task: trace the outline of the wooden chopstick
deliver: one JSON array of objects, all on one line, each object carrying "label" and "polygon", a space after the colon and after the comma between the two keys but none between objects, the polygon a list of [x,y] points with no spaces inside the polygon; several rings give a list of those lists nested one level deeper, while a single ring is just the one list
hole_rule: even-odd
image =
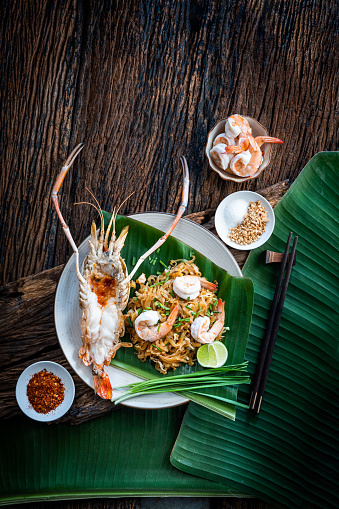
[{"label": "wooden chopstick", "polygon": [[263,340],[253,384],[252,389],[249,406],[252,410],[256,402],[258,392],[261,378],[263,371],[267,352],[271,334],[275,315],[278,303],[279,298],[284,275],[286,265],[291,241],[292,237],[292,232],[290,232],[288,238],[282,260],[278,280],[276,285],[275,292],[270,311],[269,318]]},{"label": "wooden chopstick", "polygon": [[[272,304],[269,319],[265,333],[255,376],[249,405],[252,410],[259,413],[267,380],[278,330],[283,307],[295,256],[298,237],[295,237],[291,253],[290,255],[288,254],[293,232],[290,231],[283,258]],[[286,269],[286,275],[283,283],[285,268]],[[286,267],[287,259],[288,259],[287,269]]]}]

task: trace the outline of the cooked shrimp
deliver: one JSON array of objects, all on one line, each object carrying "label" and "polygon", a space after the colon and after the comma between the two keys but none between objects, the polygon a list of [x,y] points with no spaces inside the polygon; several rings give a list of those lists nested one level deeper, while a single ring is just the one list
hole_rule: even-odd
[{"label": "cooked shrimp", "polygon": [[[250,176],[250,175],[247,168],[251,161],[252,156],[250,151],[248,150],[236,155],[232,160],[230,166],[231,171],[236,175],[239,176],[243,177]],[[261,152],[260,150],[255,152],[260,155],[260,158],[262,157]],[[259,164],[260,166],[261,160],[261,158],[260,160]]]},{"label": "cooked shrimp", "polygon": [[277,138],[270,137],[266,136],[258,136],[254,138],[250,133],[249,135],[243,138],[238,140],[238,145],[231,145],[229,144],[226,148],[226,152],[230,154],[238,154],[248,149],[252,152],[259,149],[263,143],[283,143],[283,141]]},{"label": "cooked shrimp", "polygon": [[254,138],[251,135],[249,138],[250,140],[248,150],[242,152],[237,155],[231,160],[230,164],[230,168],[233,173],[238,176],[245,177],[252,176],[258,171],[259,167],[262,162],[263,156],[260,148],[263,143],[283,143],[281,139],[276,138],[259,136]]},{"label": "cooked shrimp", "polygon": [[231,138],[235,138],[240,135],[244,135],[252,133],[250,126],[247,120],[241,116],[237,114],[228,117],[225,126],[225,135]]},{"label": "cooked shrimp", "polygon": [[234,145],[235,143],[235,138],[230,137],[225,134],[227,133],[222,133],[216,137],[213,143],[213,146],[220,144],[223,144],[227,146],[230,145]]},{"label": "cooked shrimp", "polygon": [[211,157],[217,166],[222,169],[225,170],[229,167],[229,164],[233,157],[233,154],[228,154],[226,151],[227,147],[224,143],[219,143],[213,147],[210,151],[210,153]]},{"label": "cooked shrimp", "polygon": [[229,154],[238,154],[248,149],[253,148],[251,149],[256,150],[259,148],[252,134],[247,132],[242,135],[239,136],[238,140],[238,144],[230,145],[226,147],[226,152]]},{"label": "cooked shrimp", "polygon": [[181,298],[185,300],[192,300],[196,298],[199,294],[202,287],[206,288],[213,292],[215,292],[217,288],[217,285],[206,280],[206,279],[197,276],[189,275],[175,278],[173,282],[173,291]]},{"label": "cooked shrimp", "polygon": [[178,303],[173,309],[165,322],[162,323],[158,326],[156,326],[159,321],[159,315],[157,311],[148,310],[140,314],[135,320],[134,324],[136,332],[140,338],[146,341],[153,342],[165,336],[170,332],[175,321],[177,317],[179,309]]},{"label": "cooked shrimp", "polygon": [[191,326],[191,334],[194,339],[199,342],[203,344],[212,343],[220,333],[224,326],[225,315],[224,308],[224,302],[219,298],[217,310],[219,314],[218,320],[214,324],[209,331],[210,319],[208,316],[200,316],[196,318],[193,322]]}]

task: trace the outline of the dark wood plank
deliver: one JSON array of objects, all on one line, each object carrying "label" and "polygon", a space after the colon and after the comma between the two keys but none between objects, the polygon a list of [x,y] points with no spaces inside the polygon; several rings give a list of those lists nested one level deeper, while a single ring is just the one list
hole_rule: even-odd
[{"label": "dark wood plank", "polygon": [[[336,149],[338,145],[338,117],[335,113],[338,88],[338,10],[335,1],[299,0],[266,2],[205,0],[139,2],[106,0],[54,0],[49,2],[17,0],[2,0],[0,7],[1,110],[0,133],[1,172],[0,177],[1,208],[0,213],[0,285],[64,263],[72,252],[62,234],[50,202],[51,186],[66,156],[79,141],[87,144],[65,182],[62,191],[62,208],[78,245],[88,234],[92,210],[84,206],[73,208],[72,203],[89,198],[84,186],[92,189],[104,209],[110,209],[135,191],[135,195],[124,204],[121,213],[155,210],[174,212],[179,204],[180,178],[179,155],[186,154],[191,172],[191,186],[188,213],[215,207],[225,195],[239,189],[257,190],[287,178],[293,181],[307,161],[318,151]],[[255,117],[274,135],[284,139],[283,147],[274,147],[272,162],[257,180],[239,184],[225,182],[209,169],[204,152],[207,133],[218,119],[237,112]]]}]

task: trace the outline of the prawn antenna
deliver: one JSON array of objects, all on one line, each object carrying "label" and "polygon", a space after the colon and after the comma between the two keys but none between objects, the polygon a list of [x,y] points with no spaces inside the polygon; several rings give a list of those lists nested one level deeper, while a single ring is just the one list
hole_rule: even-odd
[{"label": "prawn antenna", "polygon": [[186,159],[183,155],[180,159],[182,165],[183,173],[183,183],[182,198],[181,203],[173,222],[171,226],[167,232],[145,253],[141,256],[134,267],[132,271],[122,283],[131,281],[132,278],[142,263],[147,257],[161,246],[172,232],[182,216],[186,208],[188,202],[189,186],[189,171]]}]

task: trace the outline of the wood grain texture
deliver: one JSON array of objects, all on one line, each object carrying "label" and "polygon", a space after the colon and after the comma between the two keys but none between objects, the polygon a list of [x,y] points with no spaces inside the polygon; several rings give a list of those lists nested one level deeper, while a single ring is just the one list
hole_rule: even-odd
[{"label": "wood grain texture", "polygon": [[[82,140],[86,145],[62,187],[62,209],[78,244],[87,236],[93,212],[87,206],[73,207],[73,202],[89,199],[84,186],[92,189],[104,209],[110,209],[135,191],[134,195],[122,206],[121,213],[155,210],[175,212],[180,200],[181,173],[178,156],[185,154],[190,165],[191,185],[188,213],[213,208],[229,193],[241,189],[256,190],[288,178],[293,181],[310,158],[320,150],[335,150],[338,146],[338,15],[337,2],[310,0],[228,0],[161,0],[139,2],[106,0],[52,0],[48,2],[19,0],[3,0],[0,5],[1,89],[0,151],[1,155],[0,194],[1,198],[0,223],[0,285],[64,263],[72,251],[63,236],[50,202],[51,187],[63,162],[73,147]],[[258,118],[271,134],[284,140],[284,146],[274,147],[271,165],[257,179],[240,185],[223,181],[209,167],[204,152],[207,133],[217,120],[235,112]]]}]

